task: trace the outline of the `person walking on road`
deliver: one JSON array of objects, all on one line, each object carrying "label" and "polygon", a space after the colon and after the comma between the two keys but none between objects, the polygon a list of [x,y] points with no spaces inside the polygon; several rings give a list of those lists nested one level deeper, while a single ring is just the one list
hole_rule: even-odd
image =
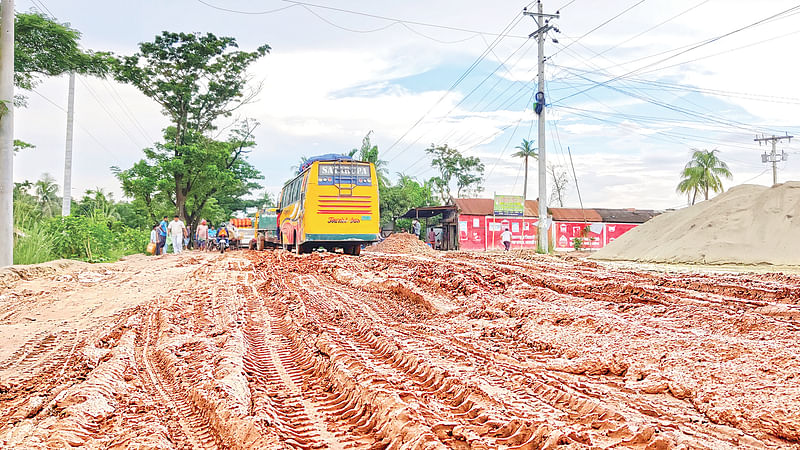
[{"label": "person walking on road", "polygon": [[206,241],[208,240],[208,227],[205,220],[203,219],[200,224],[197,228],[195,235],[196,243],[197,241],[197,246],[200,250],[204,250],[206,245]]},{"label": "person walking on road", "polygon": [[501,233],[501,240],[504,246],[505,250],[505,251],[509,251],[511,243],[512,235],[508,228],[505,228],[505,231]]},{"label": "person walking on road", "polygon": [[173,221],[169,223],[168,228],[172,240],[173,250],[173,254],[178,254],[182,252],[183,244],[183,240],[188,234],[184,223],[180,219],[178,215],[176,215],[173,220]]},{"label": "person walking on road", "polygon": [[165,215],[159,225],[158,235],[159,241],[158,241],[155,254],[157,255],[166,254],[167,227],[168,229],[168,217]]},{"label": "person walking on road", "polygon": [[157,223],[152,226],[150,237],[150,243],[152,243],[154,247],[153,254],[155,255],[159,255],[159,241],[160,243],[159,233],[160,225]]}]

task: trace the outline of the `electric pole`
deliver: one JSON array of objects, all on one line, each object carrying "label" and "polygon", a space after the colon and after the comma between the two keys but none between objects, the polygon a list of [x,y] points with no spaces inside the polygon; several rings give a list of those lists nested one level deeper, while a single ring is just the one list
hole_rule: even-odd
[{"label": "electric pole", "polygon": [[771,152],[762,154],[762,163],[772,162],[773,181],[773,185],[778,184],[777,177],[777,163],[780,161],[788,161],[788,154],[782,150],[780,155],[777,154],[776,146],[778,142],[785,139],[790,142],[790,140],[795,136],[790,136],[787,134],[784,136],[776,136],[768,137],[764,136],[755,138],[754,141],[759,142],[759,145],[768,141],[771,142],[772,147]]},{"label": "electric pole", "polygon": [[14,225],[13,214],[13,160],[14,148],[13,144],[14,74],[14,23],[15,15],[14,0],[3,0],[0,6],[0,267],[11,266],[13,262]]},{"label": "electric pole", "polygon": [[545,90],[544,67],[545,60],[544,53],[544,44],[548,31],[552,30],[559,31],[556,27],[549,25],[549,21],[554,18],[559,18],[559,14],[544,14],[541,0],[538,0],[536,13],[523,10],[524,15],[533,17],[538,27],[536,31],[530,34],[529,38],[536,36],[538,43],[538,89],[535,97],[536,101],[534,109],[538,116],[538,179],[539,183],[538,190],[538,213],[539,217],[538,228],[537,251],[541,253],[547,253],[549,249],[548,238],[547,192],[545,140]]},{"label": "electric pole", "polygon": [[75,73],[70,71],[69,79],[68,102],[65,153],[64,178],[63,192],[62,216],[69,216],[71,212],[71,186],[72,164],[73,131],[74,103],[75,77]]}]

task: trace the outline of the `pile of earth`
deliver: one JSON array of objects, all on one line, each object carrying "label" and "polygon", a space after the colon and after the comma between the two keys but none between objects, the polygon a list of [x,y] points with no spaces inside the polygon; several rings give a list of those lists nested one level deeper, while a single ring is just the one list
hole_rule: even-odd
[{"label": "pile of earth", "polygon": [[414,235],[409,233],[394,233],[381,242],[370,246],[364,250],[367,251],[394,254],[433,254],[435,251]]},{"label": "pile of earth", "polygon": [[662,214],[635,228],[596,253],[592,258],[606,260],[621,260],[659,263],[800,265],[800,182],[788,182],[770,187],[747,185],[737,186],[713,199],[676,211]]}]

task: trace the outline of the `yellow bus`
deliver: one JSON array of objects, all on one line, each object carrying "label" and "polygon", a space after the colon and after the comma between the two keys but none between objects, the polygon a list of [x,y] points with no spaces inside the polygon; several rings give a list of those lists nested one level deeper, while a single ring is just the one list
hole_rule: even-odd
[{"label": "yellow bus", "polygon": [[340,248],[347,254],[360,255],[361,245],[377,241],[380,233],[378,184],[374,164],[354,160],[344,155],[325,155],[309,159],[302,167],[298,175],[283,186],[278,203],[278,216],[281,244],[285,250],[293,250],[298,254],[321,247],[331,251]]}]

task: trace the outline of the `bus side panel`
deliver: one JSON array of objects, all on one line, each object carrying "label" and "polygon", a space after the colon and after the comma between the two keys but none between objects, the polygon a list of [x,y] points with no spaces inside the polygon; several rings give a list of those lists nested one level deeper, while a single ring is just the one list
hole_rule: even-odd
[{"label": "bus side panel", "polygon": [[310,241],[372,241],[376,240],[380,230],[379,205],[377,177],[375,172],[374,165],[370,164],[371,186],[355,186],[351,195],[340,195],[340,190],[334,185],[318,185],[320,163],[314,163],[309,172],[305,204],[304,238]]},{"label": "bus side panel", "polygon": [[306,188],[310,171],[307,171],[303,176],[300,189],[299,199],[292,203],[283,207],[278,219],[280,224],[280,229],[283,236],[283,242],[290,244],[295,244],[304,242],[303,233],[305,218],[305,213],[304,200],[306,196]]}]

